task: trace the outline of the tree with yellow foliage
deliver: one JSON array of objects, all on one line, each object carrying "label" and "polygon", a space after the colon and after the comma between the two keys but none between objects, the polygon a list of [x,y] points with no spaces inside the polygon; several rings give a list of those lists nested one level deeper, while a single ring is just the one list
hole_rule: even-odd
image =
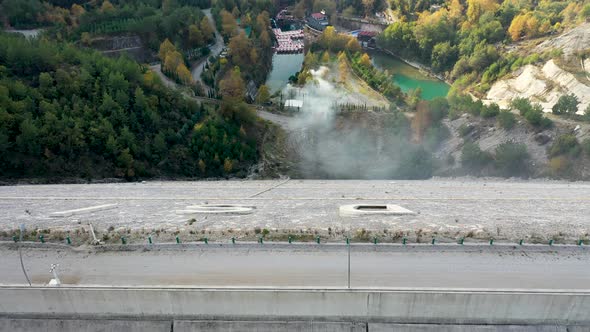
[{"label": "tree with yellow foliage", "polygon": [[203,174],[204,174],[206,170],[206,166],[205,162],[201,159],[199,159],[198,164],[199,169],[202,175]]},{"label": "tree with yellow foliage", "polygon": [[233,170],[233,162],[228,158],[227,157],[224,161],[223,168],[225,173],[228,174]]},{"label": "tree with yellow foliage", "polygon": [[171,43],[169,39],[166,38],[161,44],[159,50],[158,55],[160,59],[163,63],[164,60],[165,62],[166,56],[168,53],[176,50],[175,46]]},{"label": "tree with yellow foliage", "polygon": [[467,0],[467,15],[469,22],[477,22],[482,14],[486,12],[495,12],[499,6],[496,0]]},{"label": "tree with yellow foliage", "polygon": [[204,16],[199,25],[201,33],[202,33],[205,39],[209,40],[213,38],[213,28],[212,28],[208,19],[206,16]]},{"label": "tree with yellow foliage", "polygon": [[77,4],[73,4],[71,8],[71,12],[74,16],[79,18],[80,17],[85,13],[85,11],[83,7]]},{"label": "tree with yellow foliage", "polygon": [[536,37],[544,33],[546,33],[550,30],[550,26],[548,22],[541,24],[537,18],[530,12],[518,15],[513,19],[509,28],[508,27],[508,32],[511,37],[513,41],[518,41],[524,34],[528,38]]},{"label": "tree with yellow foliage", "polygon": [[360,57],[359,62],[359,64],[363,66],[368,68],[369,67],[372,65],[371,60],[368,54],[366,53],[365,53]]},{"label": "tree with yellow foliage", "polygon": [[221,94],[224,100],[234,104],[241,102],[244,98],[245,92],[245,84],[241,76],[240,68],[236,66],[234,69],[228,72],[223,80],[221,80],[219,85]]},{"label": "tree with yellow foliage", "polygon": [[357,39],[353,37],[354,38],[350,38],[345,47],[346,47],[346,49],[352,53],[360,52],[362,49]]},{"label": "tree with yellow foliage", "polygon": [[177,51],[175,50],[167,53],[164,62],[163,71],[167,73],[174,73],[178,67],[179,65],[183,63],[183,59],[181,54]]},{"label": "tree with yellow foliage", "polygon": [[113,11],[114,11],[114,7],[110,1],[108,0],[106,0],[102,3],[101,8],[101,12],[105,13],[109,13]]},{"label": "tree with yellow foliage", "polygon": [[449,18],[456,24],[460,19],[462,17],[463,7],[460,0],[451,0],[448,11],[449,15]]},{"label": "tree with yellow foliage", "polygon": [[[270,93],[268,87],[268,86],[263,84],[259,87],[257,96],[256,97],[256,101],[258,104],[262,104],[267,103],[270,99]],[[243,128],[240,129],[243,130]]]},{"label": "tree with yellow foliage", "polygon": [[521,14],[514,17],[508,29],[508,32],[512,40],[515,41],[519,40],[524,33],[525,31],[525,26],[528,18],[527,17],[528,14]]},{"label": "tree with yellow foliage", "polygon": [[339,57],[339,67],[338,65],[339,71],[339,79],[341,83],[345,83],[347,79],[348,75],[348,66],[346,58],[346,56],[342,57]]},{"label": "tree with yellow foliage", "polygon": [[325,64],[329,63],[330,61],[330,55],[328,51],[325,51],[322,56],[321,58],[321,62]]},{"label": "tree with yellow foliage", "polygon": [[412,120],[411,124],[413,140],[418,143],[422,142],[422,140],[426,131],[430,126],[432,122],[431,114],[430,112],[428,103],[425,101],[418,101],[416,105],[416,113]]},{"label": "tree with yellow foliage", "polygon": [[190,72],[184,63],[182,63],[177,66],[176,70],[176,74],[178,78],[182,83],[187,84],[192,84],[193,80]]},{"label": "tree with yellow foliage", "polygon": [[89,33],[87,32],[83,32],[81,35],[81,41],[85,46],[89,46],[91,42],[91,37]]},{"label": "tree with yellow foliage", "polygon": [[222,10],[220,13],[222,24],[222,33],[225,37],[230,38],[237,34],[237,23],[235,18],[234,18],[232,14],[225,10]]}]

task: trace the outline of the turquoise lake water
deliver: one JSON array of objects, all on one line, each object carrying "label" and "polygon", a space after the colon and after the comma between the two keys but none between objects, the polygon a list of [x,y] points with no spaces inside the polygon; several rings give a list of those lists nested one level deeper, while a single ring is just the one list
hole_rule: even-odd
[{"label": "turquoise lake water", "polygon": [[391,74],[393,74],[393,80],[401,89],[405,93],[418,87],[422,88],[422,99],[427,100],[431,100],[438,97],[446,97],[450,88],[448,84],[443,81],[428,76],[417,69],[409,65],[397,58],[380,52],[375,52],[371,54],[372,61],[375,67],[381,70],[386,70]]},{"label": "turquoise lake water", "polygon": [[293,75],[300,70],[304,60],[304,56],[301,52],[300,54],[275,54],[273,57],[273,65],[272,70],[266,82],[266,84],[271,92],[271,94],[283,88],[288,82],[289,77]]}]

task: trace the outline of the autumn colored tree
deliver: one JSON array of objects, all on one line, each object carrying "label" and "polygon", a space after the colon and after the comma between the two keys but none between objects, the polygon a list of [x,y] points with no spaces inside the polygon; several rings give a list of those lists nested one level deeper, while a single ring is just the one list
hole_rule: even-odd
[{"label": "autumn colored tree", "polygon": [[243,101],[245,93],[245,84],[241,76],[240,68],[236,66],[233,70],[229,71],[226,75],[224,79],[220,81],[220,92],[224,100],[230,103],[238,103]]},{"label": "autumn colored tree", "polygon": [[214,29],[211,26],[209,19],[205,16],[201,21],[199,26],[202,33],[205,39],[209,40],[213,38]]},{"label": "autumn colored tree", "polygon": [[189,70],[184,63],[182,63],[177,66],[176,70],[176,74],[179,80],[185,84],[190,84],[194,83],[191,74]]},{"label": "autumn colored tree", "polygon": [[260,36],[262,32],[267,30],[270,25],[270,20],[268,12],[264,11],[263,10],[256,18],[256,26],[254,27],[256,35]]},{"label": "autumn colored tree", "polygon": [[91,42],[91,37],[89,33],[87,32],[83,32],[81,35],[81,41],[84,45],[89,46]]},{"label": "autumn colored tree", "polygon": [[317,55],[310,50],[311,51],[308,51],[304,58],[304,64],[306,68],[313,68],[317,67],[318,63],[318,60]]},{"label": "autumn colored tree", "polygon": [[206,169],[206,165],[204,161],[201,159],[199,159],[198,164],[199,169],[201,173],[201,174],[205,174]]},{"label": "autumn colored tree", "polygon": [[263,104],[267,103],[270,99],[270,93],[267,85],[264,84],[259,87],[257,96],[256,97],[256,102],[259,104]]},{"label": "autumn colored tree", "polygon": [[346,56],[342,56],[344,57],[339,57],[339,66],[338,64],[339,72],[339,78],[341,83],[342,83],[346,82],[348,75],[348,64],[346,58]]},{"label": "autumn colored tree", "polygon": [[372,65],[371,60],[368,54],[366,53],[365,53],[360,57],[359,62],[359,64],[365,67],[369,67]]},{"label": "autumn colored tree", "polygon": [[222,33],[226,38],[230,38],[237,34],[237,32],[238,32],[236,19],[234,18],[232,14],[225,10],[221,10],[220,14],[222,22],[221,24],[222,28]]},{"label": "autumn colored tree", "polygon": [[495,12],[499,6],[496,0],[467,0],[467,15],[469,22],[476,22],[484,12]]},{"label": "autumn colored tree", "polygon": [[431,125],[432,121],[430,112],[428,102],[424,101],[419,101],[416,107],[416,114],[412,119],[411,126],[413,134],[413,140],[418,143],[422,142],[422,140],[426,131]]},{"label": "autumn colored tree", "polygon": [[80,17],[86,12],[83,7],[77,4],[73,4],[71,8],[71,13],[75,16],[79,18]]},{"label": "autumn colored tree", "polygon": [[357,39],[355,38],[350,38],[346,45],[346,49],[352,53],[360,52],[362,49]]},{"label": "autumn colored tree", "polygon": [[229,57],[234,65],[236,65],[241,68],[245,68],[251,65],[255,64],[255,62],[251,62],[252,58],[251,55],[251,51],[255,49],[253,48],[250,40],[246,36],[244,31],[241,31],[240,33],[231,38],[228,45],[229,51]]},{"label": "autumn colored tree", "polygon": [[224,172],[227,174],[231,173],[231,172],[233,169],[233,162],[228,158],[227,157],[224,161],[223,168]]},{"label": "autumn colored tree", "polygon": [[105,13],[109,13],[113,12],[115,8],[109,0],[106,0],[102,3],[101,8],[101,12]]},{"label": "autumn colored tree", "polygon": [[164,42],[161,43],[159,50],[158,55],[161,61],[165,61],[167,54],[176,50],[175,46],[171,43],[169,39],[165,39]]},{"label": "autumn colored tree", "polygon": [[263,31],[262,31],[259,38],[260,44],[262,48],[267,49],[271,47],[272,43],[270,35],[268,31],[269,30],[265,30]]},{"label": "autumn colored tree", "polygon": [[180,64],[183,64],[183,60],[182,56],[178,51],[174,50],[175,51],[168,52],[166,55],[164,62],[163,71],[166,72],[170,73],[174,73]]}]

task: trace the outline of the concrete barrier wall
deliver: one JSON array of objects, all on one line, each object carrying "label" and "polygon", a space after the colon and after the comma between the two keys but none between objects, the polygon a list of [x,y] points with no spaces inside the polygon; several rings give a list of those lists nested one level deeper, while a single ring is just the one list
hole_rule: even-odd
[{"label": "concrete barrier wall", "polygon": [[0,316],[16,318],[32,318],[45,317],[79,319],[92,318],[130,318],[155,319],[232,320],[309,321],[335,321],[389,323],[483,324],[519,324],[590,325],[590,292],[524,292],[456,291],[426,290],[394,290],[388,291],[366,290],[249,289],[131,288],[96,288],[76,287],[72,288],[0,287]]},{"label": "concrete barrier wall", "polygon": [[192,321],[180,320],[158,321],[118,320],[78,320],[56,319],[0,319],[0,332],[26,332],[33,331],[56,332],[66,332],[70,331],[81,332],[215,332],[272,332],[276,331],[293,332],[307,331],[312,332],[590,332],[590,326],[523,325],[460,325],[418,324],[374,323],[299,321],[224,321],[215,320],[205,321]]},{"label": "concrete barrier wall", "polygon": [[126,320],[72,320],[50,319],[0,319],[0,332],[29,332],[33,331],[54,332],[67,332],[71,331],[82,332],[119,332],[123,331],[128,332],[170,332],[172,329],[172,321],[148,321]]}]

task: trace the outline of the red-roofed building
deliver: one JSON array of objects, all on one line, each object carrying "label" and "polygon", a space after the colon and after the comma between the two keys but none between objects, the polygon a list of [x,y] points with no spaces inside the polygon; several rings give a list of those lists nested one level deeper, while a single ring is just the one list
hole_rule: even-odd
[{"label": "red-roofed building", "polygon": [[315,19],[319,21],[327,20],[327,15],[323,12],[320,12],[316,13],[312,13],[311,16]]},{"label": "red-roofed building", "polygon": [[376,38],[375,38],[379,33],[375,31],[360,31],[357,36],[357,38],[362,47],[371,49],[376,47]]}]

